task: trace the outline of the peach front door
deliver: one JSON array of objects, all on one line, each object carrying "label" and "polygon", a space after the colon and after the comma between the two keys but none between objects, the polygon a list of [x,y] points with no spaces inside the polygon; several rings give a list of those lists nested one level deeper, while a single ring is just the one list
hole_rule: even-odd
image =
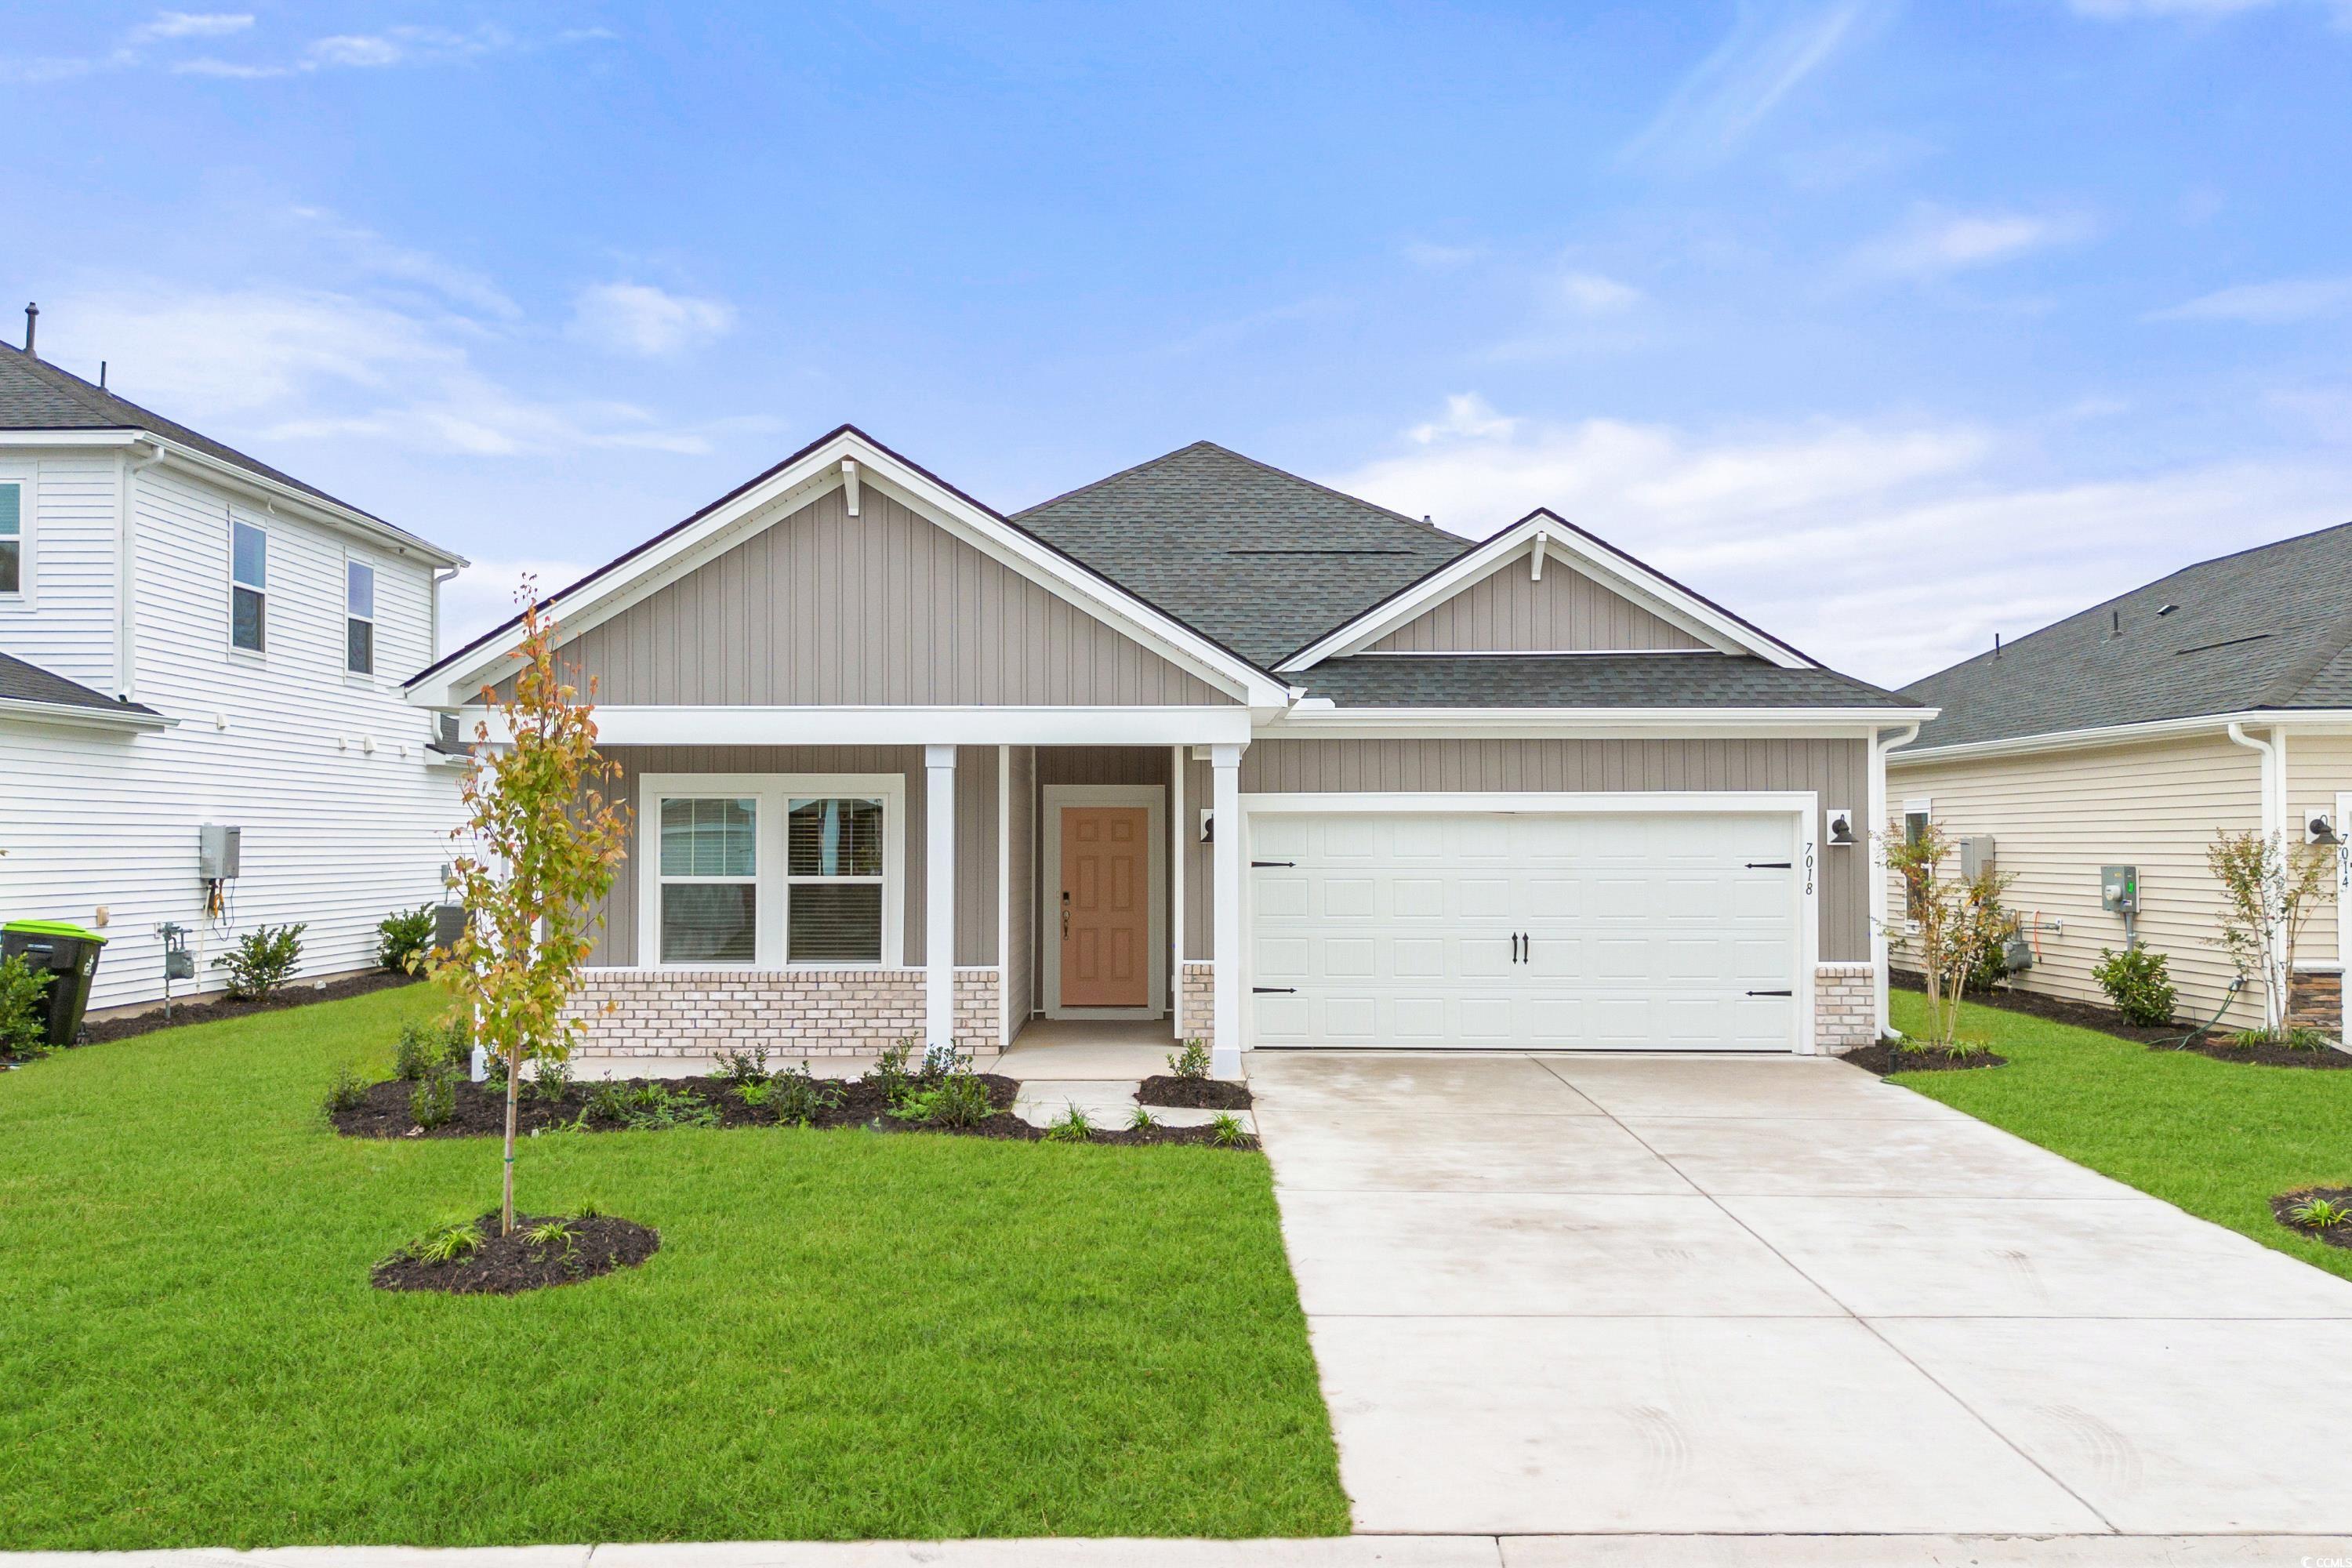
[{"label": "peach front door", "polygon": [[1059,1001],[1064,1007],[1143,1007],[1149,1003],[1149,811],[1139,806],[1066,806],[1061,809]]}]

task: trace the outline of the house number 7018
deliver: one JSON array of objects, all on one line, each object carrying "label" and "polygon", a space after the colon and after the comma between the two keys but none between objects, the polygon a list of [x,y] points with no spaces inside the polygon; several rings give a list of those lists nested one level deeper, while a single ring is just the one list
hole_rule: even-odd
[{"label": "house number 7018", "polygon": [[1815,861],[1815,845],[1809,841],[1805,846],[1803,859],[1804,874],[1803,893],[1809,896],[1814,894]]}]

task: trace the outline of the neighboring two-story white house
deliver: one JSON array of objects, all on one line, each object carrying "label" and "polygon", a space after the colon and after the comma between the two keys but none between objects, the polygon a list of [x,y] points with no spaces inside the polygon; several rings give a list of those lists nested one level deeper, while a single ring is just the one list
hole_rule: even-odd
[{"label": "neighboring two-story white house", "polygon": [[[432,717],[404,702],[400,682],[435,658],[438,584],[464,563],[450,552],[25,353],[0,345],[0,919],[63,919],[96,928],[110,940],[90,997],[92,1009],[144,1005],[164,994],[164,924],[184,927],[198,968],[175,994],[220,989],[213,960],[236,938],[261,924],[307,923],[301,977],[313,980],[372,967],[383,916],[439,899],[465,763],[461,749],[441,750]],[[214,887],[200,874],[200,827],[239,828],[238,875]]]}]

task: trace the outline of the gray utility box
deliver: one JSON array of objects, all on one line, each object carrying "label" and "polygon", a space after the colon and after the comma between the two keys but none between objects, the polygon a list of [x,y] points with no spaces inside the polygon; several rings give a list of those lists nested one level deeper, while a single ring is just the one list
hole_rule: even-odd
[{"label": "gray utility box", "polygon": [[1972,836],[1960,839],[1961,871],[1965,880],[1974,882],[1992,869],[1996,859],[1996,841],[1991,836]]},{"label": "gray utility box", "polygon": [[2137,914],[2140,908],[2139,889],[2136,865],[2103,866],[2101,875],[2102,910],[2108,913]]},{"label": "gray utility box", "polygon": [[241,830],[237,827],[207,824],[200,826],[199,879],[208,882],[233,879],[240,875],[241,847]]}]

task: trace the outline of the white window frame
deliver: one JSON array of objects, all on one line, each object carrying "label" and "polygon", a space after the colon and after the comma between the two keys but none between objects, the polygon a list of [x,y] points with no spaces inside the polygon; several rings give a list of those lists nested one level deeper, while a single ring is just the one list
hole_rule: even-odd
[{"label": "white window frame", "polygon": [[0,488],[14,488],[17,493],[17,531],[12,537],[17,543],[18,585],[15,590],[0,590],[0,604],[16,609],[31,605],[34,595],[35,570],[35,508],[33,475],[13,468],[0,471]]},{"label": "white window frame", "polygon": [[[373,683],[376,678],[375,666],[381,663],[381,651],[376,641],[381,618],[374,613],[376,595],[382,574],[374,563],[347,551],[344,554],[344,611],[345,633],[342,642],[342,666],[345,676],[356,681]],[[352,668],[350,662],[350,631],[352,622],[363,622],[369,626],[371,668],[364,671]],[[350,606],[352,574],[354,569],[364,570],[369,575],[371,614],[363,616],[352,614]]]},{"label": "white window frame", "polygon": [[[226,643],[232,656],[258,660],[267,657],[270,642],[268,575],[272,549],[271,531],[264,524],[231,514],[228,518],[226,606],[227,611]],[[258,586],[241,582],[236,576],[236,540],[239,528],[249,529],[261,534],[263,542],[263,581]],[[260,600],[260,647],[248,648],[236,642],[236,595],[241,590],[257,594]]]},{"label": "white window frame", "polygon": [[[638,872],[637,968],[655,970],[879,970],[904,967],[907,801],[905,775],[898,773],[844,774],[789,773],[644,773],[638,778],[635,862]],[[700,961],[665,963],[660,953],[659,826],[665,799],[749,798],[755,801],[755,958],[748,964]],[[785,953],[790,893],[787,819],[791,800],[826,797],[856,797],[880,800],[884,808],[881,957],[876,963],[838,961],[787,963]]]}]

